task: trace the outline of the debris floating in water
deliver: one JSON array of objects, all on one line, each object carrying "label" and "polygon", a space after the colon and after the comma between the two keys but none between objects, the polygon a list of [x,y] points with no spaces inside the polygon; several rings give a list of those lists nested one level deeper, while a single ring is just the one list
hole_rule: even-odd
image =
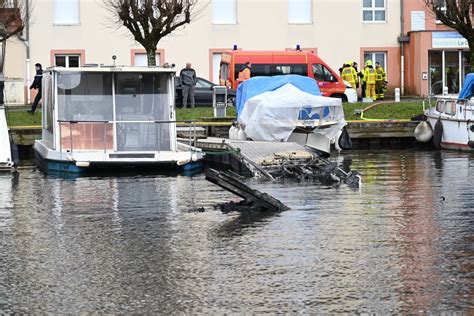
[{"label": "debris floating in water", "polygon": [[299,181],[319,181],[324,184],[330,185],[344,183],[353,188],[358,188],[361,183],[361,175],[356,171],[350,171],[350,168],[345,164],[341,169],[336,162],[332,162],[324,158],[313,155],[308,155],[308,153],[302,153],[294,152],[290,154],[281,155],[275,154],[273,159],[262,162],[262,166],[275,180],[284,179],[295,179]]},{"label": "debris floating in water", "polygon": [[[206,179],[211,182],[232,193],[244,199],[245,202],[242,202],[239,206],[249,209],[265,211],[282,211],[290,209],[281,202],[273,197],[267,194],[251,188],[235,178],[232,173],[222,171],[218,171],[214,169],[209,169],[206,173]],[[226,210],[231,210],[234,205],[230,205]]]}]

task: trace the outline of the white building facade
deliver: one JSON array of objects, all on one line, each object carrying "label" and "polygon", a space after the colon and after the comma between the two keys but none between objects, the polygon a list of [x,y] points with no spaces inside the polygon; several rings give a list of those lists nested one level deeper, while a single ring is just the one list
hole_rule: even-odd
[{"label": "white building facade", "polygon": [[[193,22],[160,41],[157,51],[157,63],[175,63],[178,71],[189,61],[200,77],[217,82],[220,53],[225,50],[230,50],[235,45],[242,50],[283,50],[295,48],[298,43],[302,49],[313,50],[334,69],[338,69],[346,60],[354,60],[361,64],[369,58],[382,63],[386,70],[391,87],[400,86],[400,45],[397,40],[400,34],[400,19],[401,13],[400,0],[201,0],[198,4],[202,10],[198,16],[194,17]],[[23,80],[26,103],[28,98],[27,86],[34,74],[34,64],[40,62],[45,68],[49,66],[79,67],[88,63],[112,64],[112,55],[117,56],[116,65],[146,65],[146,57],[144,49],[134,41],[128,30],[115,24],[112,16],[102,0],[34,0],[32,4],[29,34],[30,64],[26,59],[26,45],[13,39],[7,54],[6,76]]]}]

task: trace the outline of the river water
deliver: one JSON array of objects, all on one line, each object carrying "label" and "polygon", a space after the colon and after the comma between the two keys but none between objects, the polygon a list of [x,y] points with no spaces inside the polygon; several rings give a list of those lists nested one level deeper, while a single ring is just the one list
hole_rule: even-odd
[{"label": "river water", "polygon": [[[353,160],[352,167],[363,173],[363,187],[356,190],[345,187],[333,188],[311,183],[267,183],[251,182],[252,186],[269,193],[289,206],[291,210],[276,214],[224,214],[213,208],[214,204],[238,199],[203,179],[202,174],[193,177],[151,175],[65,179],[42,174],[39,170],[22,170],[17,175],[0,173],[0,313],[61,313],[221,313],[280,312],[326,313],[339,312],[405,313],[422,312],[474,312],[474,156],[465,153],[424,151],[358,151],[344,154]],[[204,207],[206,212],[192,212],[197,207]]]}]

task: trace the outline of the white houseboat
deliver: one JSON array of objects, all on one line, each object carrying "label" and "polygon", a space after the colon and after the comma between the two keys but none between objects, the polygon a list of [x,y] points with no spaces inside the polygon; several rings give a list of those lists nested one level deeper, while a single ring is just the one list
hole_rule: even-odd
[{"label": "white houseboat", "polygon": [[174,79],[175,73],[174,68],[152,67],[96,67],[71,68],[53,67],[46,70],[43,75],[42,139],[35,142],[34,147],[36,157],[42,169],[48,171],[80,173],[99,168],[146,167],[171,169],[180,168],[188,169],[196,166],[196,162],[203,158],[203,154],[190,143],[178,143],[176,132],[175,97]]},{"label": "white houseboat", "polygon": [[415,130],[415,135],[418,141],[426,142],[432,139],[435,146],[439,148],[472,151],[474,151],[474,74],[468,74],[465,79],[463,88],[459,96],[447,95],[436,96],[436,101],[435,106],[425,111],[427,122],[421,122]]}]

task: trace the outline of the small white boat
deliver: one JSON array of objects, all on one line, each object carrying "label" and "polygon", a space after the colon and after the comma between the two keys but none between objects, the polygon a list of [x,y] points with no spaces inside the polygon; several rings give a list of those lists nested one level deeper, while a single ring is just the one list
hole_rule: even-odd
[{"label": "small white boat", "polygon": [[187,170],[196,167],[196,163],[203,158],[203,153],[192,145],[191,140],[186,144],[178,143],[176,132],[176,119],[174,103],[174,82],[175,70],[171,68],[151,67],[97,67],[71,68],[53,67],[46,70],[43,75],[42,139],[35,142],[34,146],[35,154],[41,168],[46,171],[81,173],[100,168],[114,168],[147,167],[169,170],[177,168]]},{"label": "small white boat", "polygon": [[415,136],[418,141],[425,142],[432,140],[435,146],[439,148],[472,151],[474,151],[474,74],[468,74],[465,79],[465,84],[459,96],[451,95],[446,95],[436,96],[435,106],[425,111],[427,122],[421,122],[415,130]]},{"label": "small white boat", "polygon": [[245,135],[243,139],[249,138],[255,141],[282,142],[294,142],[312,149],[327,156],[330,152],[332,143],[338,150],[350,148],[350,139],[345,128],[346,124],[341,99],[321,96],[316,82],[312,78],[294,75],[285,76],[263,77],[251,78],[240,85],[237,92],[237,103],[238,121]]},{"label": "small white boat", "polygon": [[9,129],[7,124],[6,115],[6,110],[4,106],[0,106],[0,171],[4,170],[6,171],[11,170],[14,164],[12,157],[11,145],[9,133]]}]

